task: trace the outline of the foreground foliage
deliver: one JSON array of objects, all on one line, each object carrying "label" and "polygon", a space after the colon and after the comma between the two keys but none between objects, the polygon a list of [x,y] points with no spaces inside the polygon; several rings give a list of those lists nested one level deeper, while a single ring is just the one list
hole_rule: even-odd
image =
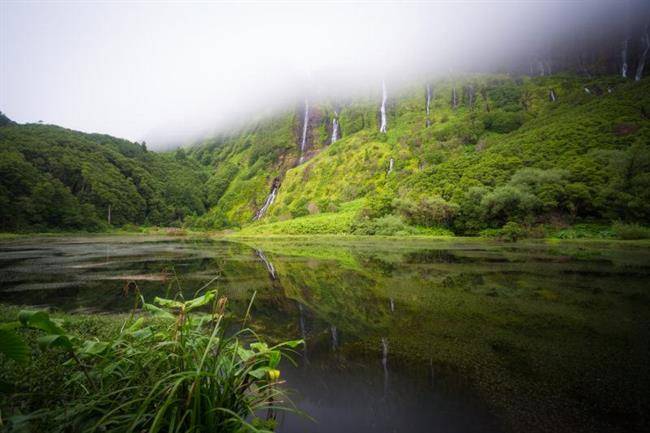
[{"label": "foreground foliage", "polygon": [[[217,298],[215,290],[189,301],[155,298],[155,304],[141,303],[145,314],[137,318],[131,315],[110,338],[87,340],[66,332],[62,326],[42,311],[21,311],[16,322],[5,323],[0,334],[0,351],[4,356],[2,374],[4,386],[12,391],[1,401],[8,431],[99,432],[143,432],[266,431],[273,428],[274,410],[283,409],[283,391],[278,387],[280,374],[278,367],[284,351],[297,346],[301,342],[292,341],[270,347],[242,324],[237,332],[227,336],[224,320],[226,297]],[[29,349],[19,336],[23,328],[34,337],[43,351],[34,362],[51,371],[38,371],[29,365]],[[37,386],[24,386],[26,371],[36,375],[47,384],[42,390]],[[268,410],[266,421],[255,417],[263,410]],[[209,314],[196,311],[203,307],[212,310]]]}]

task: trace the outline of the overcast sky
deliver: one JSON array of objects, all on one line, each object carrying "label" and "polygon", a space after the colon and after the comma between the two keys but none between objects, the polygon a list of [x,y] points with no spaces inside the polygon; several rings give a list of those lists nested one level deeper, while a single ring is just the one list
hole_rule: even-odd
[{"label": "overcast sky", "polygon": [[392,81],[420,75],[496,64],[514,53],[524,52],[542,41],[571,30],[624,0],[547,1],[543,2],[488,1],[391,3],[387,2],[321,2],[302,4],[291,2],[208,3],[124,2],[0,2],[0,109],[15,121],[52,123],[88,132],[100,132],[139,141],[143,139],[181,143],[198,132],[226,127],[234,120],[265,113],[290,104],[310,93],[311,97],[347,92],[358,86],[381,85],[381,79]]}]

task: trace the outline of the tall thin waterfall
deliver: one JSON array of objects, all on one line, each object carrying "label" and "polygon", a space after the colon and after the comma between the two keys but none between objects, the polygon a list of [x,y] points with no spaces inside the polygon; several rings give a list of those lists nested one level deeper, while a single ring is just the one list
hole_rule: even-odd
[{"label": "tall thin waterfall", "polygon": [[276,275],[275,270],[273,264],[269,261],[261,249],[256,249],[255,252],[259,259],[264,263],[271,278],[271,279],[276,280]]},{"label": "tall thin waterfall", "polygon": [[307,140],[307,135],[309,115],[309,106],[308,101],[309,100],[305,99],[305,107],[304,114],[303,127],[301,141],[301,148],[300,146],[301,153],[299,163],[303,163],[304,159],[304,153]]},{"label": "tall thin waterfall", "polygon": [[429,84],[427,84],[426,87],[426,127],[429,127],[431,123],[429,118],[430,114],[431,93],[431,88]]},{"label": "tall thin waterfall", "polygon": [[303,354],[305,362],[305,364],[309,364],[307,349],[306,327],[305,324],[304,313],[302,304],[298,303],[298,305],[300,316],[299,321],[300,319],[300,325],[301,337],[303,341]]},{"label": "tall thin waterfall", "polygon": [[337,350],[339,344],[338,341],[338,332],[336,326],[332,325],[331,326],[332,346],[332,350],[335,351]]},{"label": "tall thin waterfall", "polygon": [[334,116],[332,122],[332,129],[331,144],[337,141],[339,137],[339,129],[338,112],[334,110]]},{"label": "tall thin waterfall", "polygon": [[267,197],[263,206],[258,210],[253,219],[258,220],[263,217],[268,209],[273,203],[277,195],[278,187],[279,189],[279,184],[275,181],[274,181],[271,192]]},{"label": "tall thin waterfall", "polygon": [[628,66],[627,58],[628,56],[628,51],[629,39],[626,38],[623,43],[621,54],[622,61],[621,68],[621,75],[623,78],[627,78]]},{"label": "tall thin waterfall", "polygon": [[386,107],[387,95],[385,83],[386,82],[382,81],[382,100],[380,112],[381,113],[381,117],[380,132],[382,133],[386,133],[387,131],[387,124]]},{"label": "tall thin waterfall", "polygon": [[639,60],[639,61],[635,76],[635,80],[638,81],[642,78],[647,56],[648,52],[650,48],[650,35],[648,32],[648,28],[646,27],[644,36],[641,39],[644,45],[644,49]]},{"label": "tall thin waterfall", "polygon": [[393,171],[394,165],[394,159],[392,158],[390,158],[389,163],[389,167],[387,173],[387,175],[391,173]]},{"label": "tall thin waterfall", "polygon": [[395,311],[395,306],[394,299],[392,298],[389,299],[390,311],[393,312]]},{"label": "tall thin waterfall", "polygon": [[549,91],[549,99],[551,102],[555,102],[557,99],[556,93],[555,93],[554,89],[551,88]]}]

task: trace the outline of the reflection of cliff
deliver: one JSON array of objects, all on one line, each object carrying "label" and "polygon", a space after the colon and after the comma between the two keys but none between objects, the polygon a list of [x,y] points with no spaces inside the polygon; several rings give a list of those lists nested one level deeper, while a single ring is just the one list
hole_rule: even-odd
[{"label": "reflection of cliff", "polygon": [[[278,274],[277,290],[287,297],[304,305],[312,355],[317,346],[331,352],[331,325],[337,328],[337,353],[349,358],[368,357],[380,363],[383,337],[389,342],[389,369],[402,365],[429,363],[436,367],[445,366],[458,372],[467,379],[515,431],[597,431],[599,426],[609,426],[606,413],[625,413],[633,423],[650,406],[644,392],[650,384],[646,367],[649,356],[639,346],[643,326],[639,319],[648,316],[648,303],[634,302],[644,290],[648,267],[635,267],[642,275],[620,272],[626,264],[635,263],[648,254],[637,251],[601,250],[591,256],[568,245],[559,254],[554,246],[532,245],[445,245],[425,248],[376,242],[371,245],[300,245],[284,253],[281,245],[263,250]],[[295,315],[291,328],[296,332],[298,327],[296,304],[285,311]],[[269,282],[265,265],[258,261],[257,266]],[[543,421],[536,416],[541,408],[545,411]],[[394,313],[389,306],[392,298],[395,305]],[[630,320],[621,322],[621,315]]]}]

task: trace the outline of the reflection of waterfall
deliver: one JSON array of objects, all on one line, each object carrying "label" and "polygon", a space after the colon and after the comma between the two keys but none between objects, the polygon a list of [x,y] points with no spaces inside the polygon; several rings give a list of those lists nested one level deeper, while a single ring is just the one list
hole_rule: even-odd
[{"label": "reflection of waterfall", "polygon": [[389,299],[390,303],[390,311],[393,312],[395,311],[395,308],[394,299],[392,298]]},{"label": "reflection of waterfall", "polygon": [[308,101],[309,100],[305,99],[305,106],[304,115],[303,126],[300,151],[301,151],[299,162],[301,164],[304,160],[304,153],[307,140],[307,135],[309,115],[309,106]]},{"label": "reflection of waterfall", "polygon": [[382,362],[384,373],[384,395],[386,395],[388,390],[388,369],[387,365],[388,359],[388,342],[387,338],[383,337],[381,338],[382,346]]},{"label": "reflection of waterfall", "polygon": [[646,26],[645,35],[640,39],[644,45],[644,49],[639,60],[637,70],[635,76],[635,80],[638,81],[642,78],[648,52],[650,48],[650,35]]},{"label": "reflection of waterfall", "polygon": [[557,98],[557,97],[555,93],[554,89],[550,89],[549,92],[549,99],[551,102],[555,102]]},{"label": "reflection of waterfall", "polygon": [[380,112],[381,114],[381,118],[380,131],[381,133],[385,133],[387,132],[387,128],[386,107],[387,95],[385,83],[386,82],[382,81],[382,100]]},{"label": "reflection of waterfall", "polygon": [[337,141],[338,140],[339,130],[338,114],[335,110],[334,115],[334,117],[332,121],[332,129],[331,144]]},{"label": "reflection of waterfall", "polygon": [[389,163],[389,167],[387,173],[387,175],[391,173],[393,171],[394,165],[394,159],[392,158],[390,158]]},{"label": "reflection of waterfall", "polygon": [[258,220],[263,217],[263,216],[268,209],[273,203],[276,197],[279,186],[279,180],[276,178],[273,182],[271,192],[267,197],[263,206],[258,210],[253,219]]},{"label": "reflection of waterfall", "polygon": [[299,324],[300,322],[301,337],[303,341],[303,355],[305,364],[309,364],[307,349],[307,340],[305,323],[303,307],[299,302],[298,306],[300,315]]},{"label": "reflection of waterfall", "polygon": [[338,346],[338,333],[337,328],[333,325],[331,325],[332,346],[332,350],[335,351],[337,350]]},{"label": "reflection of waterfall", "polygon": [[621,54],[622,60],[621,71],[621,75],[623,78],[627,78],[628,64],[627,60],[629,39],[625,39],[623,43],[623,46]]},{"label": "reflection of waterfall", "polygon": [[267,258],[264,254],[262,250],[258,249],[256,249],[256,254],[260,260],[264,263],[266,267],[270,277],[274,280],[276,279],[276,275],[275,270],[273,265]]}]

